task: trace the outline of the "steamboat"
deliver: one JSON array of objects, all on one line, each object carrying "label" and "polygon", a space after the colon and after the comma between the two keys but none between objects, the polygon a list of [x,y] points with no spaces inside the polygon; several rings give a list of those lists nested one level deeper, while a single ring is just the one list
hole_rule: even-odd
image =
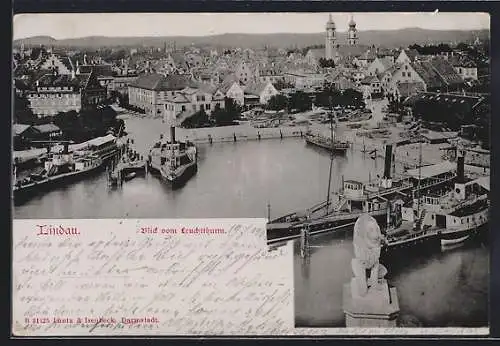
[{"label": "steamboat", "polygon": [[69,146],[69,142],[64,142],[62,148],[58,145],[48,148],[48,151],[44,159],[43,166],[27,175],[23,177],[17,177],[17,168],[14,164],[13,185],[13,190],[14,200],[16,204],[21,203],[38,194],[57,186],[75,181],[95,172],[104,167],[106,162],[118,153],[119,147],[116,142],[116,137],[110,135],[106,135],[108,136],[96,138],[86,142]]},{"label": "steamboat", "polygon": [[341,191],[335,196],[337,201],[332,203],[330,196],[330,183],[326,201],[313,206],[303,211],[294,212],[269,221],[266,226],[267,232],[267,243],[271,244],[300,237],[301,229],[307,226],[311,235],[318,233],[333,232],[353,225],[358,217],[365,213],[369,214],[385,227],[388,220],[387,216],[392,204],[396,201],[411,199],[415,194],[417,190],[424,191],[429,191],[452,185],[456,177],[455,165],[447,161],[434,165],[426,166],[425,175],[419,176],[410,171],[403,177],[393,180],[394,161],[393,146],[389,144],[386,148],[384,171],[383,177],[367,183],[353,180],[342,181]]},{"label": "steamboat", "polygon": [[155,143],[149,153],[148,164],[151,172],[159,173],[163,181],[167,182],[172,188],[177,188],[183,186],[197,171],[197,149],[194,143],[188,141],[184,142],[176,140],[175,135],[175,126],[170,126],[170,141],[165,141],[162,135],[159,141]]},{"label": "steamboat", "polygon": [[387,243],[386,250],[401,248],[421,244],[428,248],[439,246],[443,249],[461,244],[471,237],[477,234],[487,226],[489,218],[489,177],[483,177],[472,179],[465,176],[464,169],[464,155],[457,156],[457,176],[452,186],[448,185],[439,188],[416,193],[413,198],[392,206],[391,210],[388,214],[388,226],[386,232]]}]

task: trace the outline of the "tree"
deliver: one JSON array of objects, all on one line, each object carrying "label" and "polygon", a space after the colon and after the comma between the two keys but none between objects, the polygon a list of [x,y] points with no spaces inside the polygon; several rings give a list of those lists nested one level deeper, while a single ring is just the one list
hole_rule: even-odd
[{"label": "tree", "polygon": [[201,110],[197,112],[190,117],[183,121],[181,125],[186,128],[196,128],[203,127],[207,126],[210,122],[209,118],[207,114],[204,109],[199,109]]},{"label": "tree", "polygon": [[335,66],[334,60],[332,59],[320,58],[319,61],[319,66],[322,68],[334,68]]},{"label": "tree", "polygon": [[347,89],[342,92],[343,100],[343,105],[348,106],[353,106],[356,108],[363,108],[365,107],[365,103],[363,99],[363,95],[360,91],[353,89]]},{"label": "tree", "polygon": [[36,115],[32,111],[29,106],[29,103],[27,99],[16,94],[15,93],[14,104],[14,122],[21,124],[34,124],[38,119]]},{"label": "tree", "polygon": [[216,125],[220,126],[233,125],[235,120],[239,119],[241,116],[241,108],[233,99],[225,97],[225,107],[223,110],[217,103],[214,110],[211,116],[215,119]]},{"label": "tree", "polygon": [[272,96],[269,100],[266,106],[267,109],[272,110],[278,111],[283,109],[287,109],[288,107],[288,98],[285,96],[281,94],[277,94],[277,95]]},{"label": "tree", "polygon": [[287,82],[283,80],[279,80],[272,84],[278,90],[286,89],[295,87],[294,86],[294,84]]},{"label": "tree", "polygon": [[241,107],[235,100],[231,98],[225,97],[224,101],[225,105],[224,110],[230,114],[232,116],[233,120],[239,119],[241,117],[241,113],[242,111]]},{"label": "tree", "polygon": [[296,109],[302,112],[309,110],[312,108],[312,101],[309,95],[301,91],[297,91],[291,95],[289,103],[289,108],[292,109]]}]

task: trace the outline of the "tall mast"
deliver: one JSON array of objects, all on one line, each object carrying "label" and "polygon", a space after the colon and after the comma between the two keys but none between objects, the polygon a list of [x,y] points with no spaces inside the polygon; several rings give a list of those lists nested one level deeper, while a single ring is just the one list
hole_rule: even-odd
[{"label": "tall mast", "polygon": [[331,179],[332,172],[333,166],[334,141],[333,122],[332,98],[330,96],[330,130],[331,147],[330,156],[329,176],[328,185],[327,197],[326,210],[326,214],[328,214],[328,212],[330,201]]},{"label": "tall mast", "polygon": [[[419,139],[419,169],[418,167],[419,176],[417,190],[417,217],[420,218],[420,202],[421,198],[420,193],[421,175],[422,161],[422,142],[420,137]],[[419,138],[420,136],[420,126],[422,125],[419,125],[418,130]]]}]

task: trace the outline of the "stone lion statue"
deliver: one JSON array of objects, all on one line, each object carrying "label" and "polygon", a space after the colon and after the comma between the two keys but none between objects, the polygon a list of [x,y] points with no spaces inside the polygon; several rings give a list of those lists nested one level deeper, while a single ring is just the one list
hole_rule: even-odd
[{"label": "stone lion statue", "polygon": [[[379,262],[381,250],[384,239],[379,226],[374,218],[368,214],[363,214],[356,221],[354,227],[353,241],[355,258],[352,261],[352,266],[355,278],[353,282],[355,291],[359,295],[364,296],[370,287],[376,287],[380,279],[384,277],[387,271]],[[369,272],[369,276],[367,278],[367,272]]]}]

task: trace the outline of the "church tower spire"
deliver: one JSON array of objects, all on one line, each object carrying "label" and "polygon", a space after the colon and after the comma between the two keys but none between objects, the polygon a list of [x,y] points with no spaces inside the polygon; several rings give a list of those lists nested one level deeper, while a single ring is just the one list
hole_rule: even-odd
[{"label": "church tower spire", "polygon": [[334,57],[334,51],[336,36],[336,27],[334,22],[333,22],[331,14],[330,13],[329,18],[329,19],[326,25],[326,31],[325,52],[325,58],[328,59],[333,59]]},{"label": "church tower spire", "polygon": [[354,20],[352,15],[351,14],[351,18],[348,24],[349,28],[348,29],[348,44],[351,45],[356,45],[358,42],[358,33],[356,28],[356,24]]}]

